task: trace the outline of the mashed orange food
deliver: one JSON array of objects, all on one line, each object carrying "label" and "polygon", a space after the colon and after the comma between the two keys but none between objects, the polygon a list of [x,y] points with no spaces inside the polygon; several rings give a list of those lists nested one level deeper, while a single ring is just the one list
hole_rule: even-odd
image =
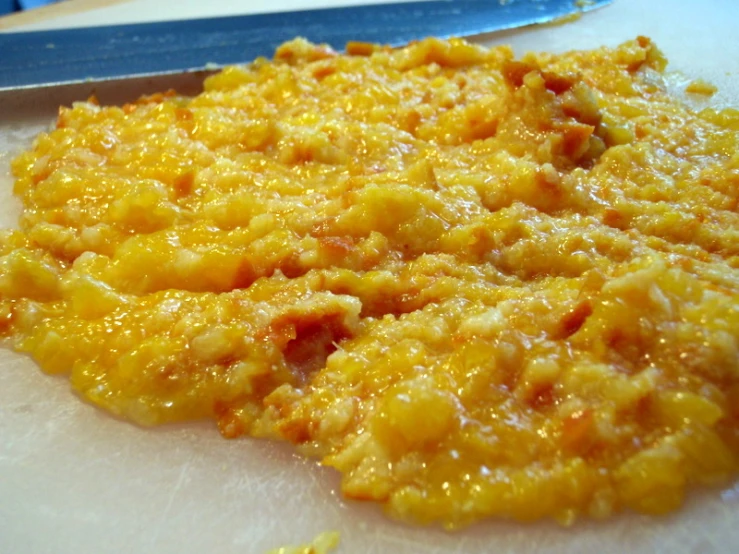
[{"label": "mashed orange food", "polygon": [[601,519],[625,508],[656,515],[679,507],[689,486],[720,484],[736,476],[739,446],[739,111],[692,111],[667,93],[660,76],[666,60],[645,37],[616,48],[514,59],[512,50],[430,39],[396,50],[351,43],[345,56],[298,39],[279,48],[274,61],[262,60],[209,77],[200,96],[155,95],[122,107],[100,107],[92,101],[61,109],[56,130],[41,135],[14,163],[15,191],[24,204],[19,230],[4,232],[0,246],[0,324],[16,350],[29,353],[48,373],[68,373],[79,395],[105,409],[143,425],[212,417],[226,437],[248,435],[286,440],[340,472],[345,496],[382,503],[393,517],[456,527],[490,516],[530,520],[548,516],[568,524],[580,515]]}]

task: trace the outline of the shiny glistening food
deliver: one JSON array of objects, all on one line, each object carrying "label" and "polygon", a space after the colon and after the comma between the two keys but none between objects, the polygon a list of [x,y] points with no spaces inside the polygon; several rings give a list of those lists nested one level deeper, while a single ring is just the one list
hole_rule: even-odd
[{"label": "shiny glistening food", "polygon": [[[666,59],[643,37],[616,48],[514,59],[511,50],[429,39],[396,51],[357,42],[343,55],[299,39],[279,47],[275,59],[228,69],[208,79],[199,97],[158,94],[121,107],[99,107],[94,100],[61,110],[56,130],[42,135],[13,164],[16,192],[25,204],[19,231],[5,231],[0,242],[0,325],[17,350],[29,353],[49,373],[70,372],[73,386],[89,401],[143,425],[213,417],[227,438],[244,434],[288,440],[342,473],[342,490],[348,497],[382,502],[395,518],[457,527],[491,515],[526,520],[550,516],[567,525],[581,515],[602,519],[624,508],[659,514],[679,507],[688,486],[725,483],[736,474],[739,451],[739,153],[739,112],[733,109],[692,111],[667,93],[661,77]],[[695,84],[692,92],[711,93],[709,85]]]}]

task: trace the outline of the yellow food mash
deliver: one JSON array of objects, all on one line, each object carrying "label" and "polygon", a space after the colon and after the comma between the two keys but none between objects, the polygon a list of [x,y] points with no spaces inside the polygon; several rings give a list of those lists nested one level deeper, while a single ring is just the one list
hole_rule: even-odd
[{"label": "yellow food mash", "polygon": [[69,373],[75,390],[94,404],[143,425],[212,417],[226,437],[248,435],[286,440],[340,472],[346,497],[380,502],[394,518],[457,527],[492,515],[526,521],[548,516],[566,524],[581,516],[601,519],[625,508],[656,515],[679,507],[688,487],[724,483],[736,475],[739,448],[739,110],[692,111],[667,93],[661,77],[666,61],[648,39],[640,38],[613,49],[514,58],[510,49],[431,39],[396,50],[360,43],[349,44],[346,56],[299,39],[279,47],[274,61],[262,60],[209,77],[200,96],[155,95],[122,107],[99,107],[94,100],[61,109],[56,130],[41,135],[12,165],[23,208],[19,231],[5,231],[0,242],[0,324],[16,350],[29,353],[48,373]]}]

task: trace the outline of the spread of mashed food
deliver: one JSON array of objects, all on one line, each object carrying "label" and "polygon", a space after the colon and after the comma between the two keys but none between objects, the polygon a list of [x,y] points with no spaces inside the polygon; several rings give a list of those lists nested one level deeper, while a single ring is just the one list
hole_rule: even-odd
[{"label": "spread of mashed food", "polygon": [[4,231],[0,243],[0,328],[17,351],[29,353],[47,373],[68,373],[75,390],[88,401],[141,425],[211,418],[226,438],[247,435],[285,440],[340,472],[345,497],[381,503],[396,519],[458,527],[488,517],[573,522],[577,517],[604,518],[625,509],[656,515],[678,508],[691,487],[727,483],[737,475],[739,446],[739,110],[691,109],[668,93],[661,75],[667,61],[643,36],[616,48],[516,58],[508,47],[487,48],[456,40],[429,39],[395,50],[363,43],[349,43],[345,56],[299,39],[280,46],[274,59],[228,69],[205,80],[204,93],[191,98],[163,92],[120,107],[100,107],[94,99],[61,109],[56,127],[14,161],[15,192],[23,204],[19,230]]}]

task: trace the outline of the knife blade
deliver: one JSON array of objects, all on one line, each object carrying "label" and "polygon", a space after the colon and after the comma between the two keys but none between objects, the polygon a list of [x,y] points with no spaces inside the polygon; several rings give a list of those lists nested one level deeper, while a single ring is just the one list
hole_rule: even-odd
[{"label": "knife blade", "polygon": [[246,62],[260,56],[271,56],[276,46],[299,35],[317,43],[326,43],[339,50],[352,40],[397,46],[429,36],[441,37],[467,36],[549,22],[580,11],[588,11],[609,4],[611,0],[433,0],[427,1],[257,14],[240,16],[41,31],[0,33],[0,91],[74,83],[197,71]]}]

